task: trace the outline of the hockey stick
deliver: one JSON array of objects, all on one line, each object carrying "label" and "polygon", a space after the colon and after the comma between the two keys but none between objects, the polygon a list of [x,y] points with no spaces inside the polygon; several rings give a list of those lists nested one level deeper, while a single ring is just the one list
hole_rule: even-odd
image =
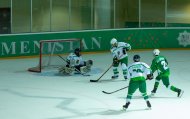
[{"label": "hockey stick", "polygon": [[[91,76],[89,74],[85,74],[81,72],[81,71],[76,68],[74,69],[79,73],[84,76]],[[58,55],[63,61],[67,62],[62,56]]]},{"label": "hockey stick", "polygon": [[127,86],[122,88],[121,88],[111,92],[101,91],[106,94],[111,94],[119,91],[125,89],[129,87]]},{"label": "hockey stick", "polygon": [[102,75],[103,77],[106,72],[107,74],[107,72],[113,65],[114,64],[110,65],[110,66],[98,79],[94,80],[91,79],[90,82],[97,82],[101,79]]}]

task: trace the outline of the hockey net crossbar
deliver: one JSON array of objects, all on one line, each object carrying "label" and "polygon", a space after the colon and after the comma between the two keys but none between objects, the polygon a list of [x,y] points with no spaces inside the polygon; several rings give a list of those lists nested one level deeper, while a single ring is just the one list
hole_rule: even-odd
[{"label": "hockey net crossbar", "polygon": [[38,65],[34,67],[28,68],[28,71],[33,72],[37,72],[39,73],[43,71],[41,70],[52,69],[57,69],[61,66],[65,65],[63,61],[57,56],[60,55],[67,55],[72,52],[75,50],[73,49],[79,48],[81,49],[82,44],[81,39],[77,39],[73,38],[71,39],[65,39],[45,40],[41,40],[39,43],[39,52]]}]

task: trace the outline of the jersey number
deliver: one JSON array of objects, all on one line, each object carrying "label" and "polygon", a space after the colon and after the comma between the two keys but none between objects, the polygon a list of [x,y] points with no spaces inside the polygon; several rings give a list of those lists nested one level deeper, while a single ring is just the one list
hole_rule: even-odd
[{"label": "jersey number", "polygon": [[142,73],[144,72],[140,69],[133,69],[133,72]]},{"label": "jersey number", "polygon": [[168,69],[167,64],[165,61],[161,61],[161,65],[163,66],[164,70]]}]

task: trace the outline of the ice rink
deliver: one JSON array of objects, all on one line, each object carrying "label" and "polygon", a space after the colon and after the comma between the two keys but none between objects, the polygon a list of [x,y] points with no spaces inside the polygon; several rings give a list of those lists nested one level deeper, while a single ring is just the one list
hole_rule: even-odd
[{"label": "ice rink", "polygon": [[[177,94],[165,88],[161,81],[156,96],[149,99],[152,105],[152,110],[147,110],[146,104],[137,89],[135,94],[127,111],[123,111],[122,108],[126,101],[127,89],[122,90],[116,93],[110,94],[106,94],[102,93],[103,90],[110,92],[119,89],[128,85],[129,81],[124,81],[121,69],[119,79],[114,80],[110,79],[113,73],[111,68],[98,82],[93,83],[88,81],[91,79],[97,79],[108,69],[112,62],[112,58],[110,53],[84,54],[83,58],[87,60],[91,59],[95,62],[91,72],[89,74],[92,76],[83,76],[79,74],[75,74],[74,76],[67,76],[59,75],[57,70],[52,70],[44,71],[41,73],[36,73],[28,72],[27,69],[37,65],[37,59],[35,58],[0,60],[0,103],[0,119],[190,119],[189,108],[190,110],[190,50],[161,50],[161,55],[164,55],[168,59],[171,72],[170,80],[171,84],[184,90],[184,94],[181,98],[177,98]],[[142,63],[143,61],[150,65],[153,58],[152,51],[148,50],[149,51],[133,51],[129,52],[129,64],[132,63],[132,58],[134,54],[140,54]],[[150,95],[155,80],[154,79],[150,81],[147,81],[147,91]]]}]

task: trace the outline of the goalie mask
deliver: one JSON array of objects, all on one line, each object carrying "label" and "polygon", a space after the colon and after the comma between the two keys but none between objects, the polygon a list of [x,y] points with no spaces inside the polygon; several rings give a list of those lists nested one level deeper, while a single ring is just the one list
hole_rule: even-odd
[{"label": "goalie mask", "polygon": [[134,55],[134,56],[133,58],[134,62],[139,62],[140,60],[140,56],[138,55]]},{"label": "goalie mask", "polygon": [[78,57],[81,56],[80,51],[82,51],[78,48],[77,47],[74,51],[74,52]]},{"label": "goalie mask", "polygon": [[159,49],[154,49],[153,52],[154,55],[157,56],[161,53],[160,52]]}]

